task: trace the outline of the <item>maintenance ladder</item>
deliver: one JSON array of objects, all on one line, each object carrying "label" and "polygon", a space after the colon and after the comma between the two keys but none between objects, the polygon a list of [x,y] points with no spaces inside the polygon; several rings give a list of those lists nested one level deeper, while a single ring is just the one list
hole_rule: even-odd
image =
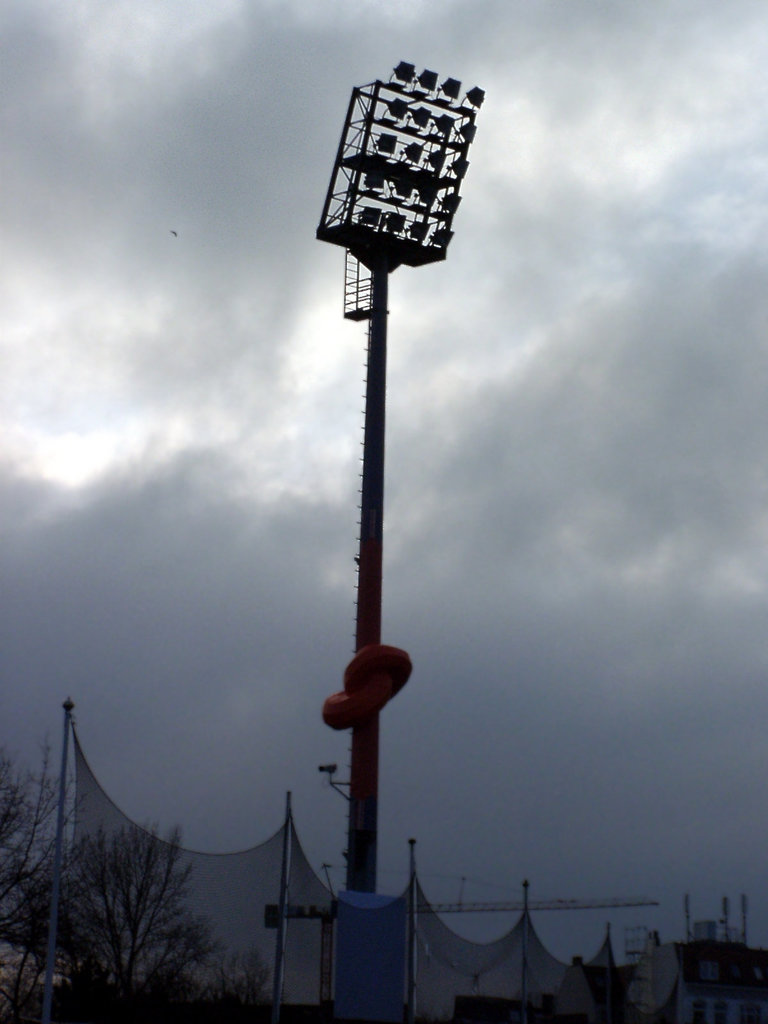
[{"label": "maintenance ladder", "polygon": [[357,321],[370,319],[372,311],[372,274],[369,268],[360,262],[350,251],[345,250],[345,259],[344,318]]}]

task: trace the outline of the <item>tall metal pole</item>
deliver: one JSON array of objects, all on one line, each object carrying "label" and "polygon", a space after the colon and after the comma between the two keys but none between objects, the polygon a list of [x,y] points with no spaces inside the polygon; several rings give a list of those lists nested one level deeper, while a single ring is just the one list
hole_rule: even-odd
[{"label": "tall metal pole", "polygon": [[63,846],[64,812],[66,792],[66,777],[68,744],[71,721],[71,714],[74,707],[73,701],[69,698],[63,703],[64,717],[61,767],[59,781],[59,793],[51,896],[46,964],[41,1024],[50,1024],[51,1014],[58,917],[58,910]]},{"label": "tall metal pole", "polygon": [[291,849],[291,823],[292,819],[291,804],[291,791],[286,794],[286,808],[283,841],[280,888],[278,910],[278,925],[276,938],[275,957],[273,976],[273,995],[271,1013],[271,1024],[279,1024],[283,987],[286,943]]},{"label": "tall metal pole", "polygon": [[332,729],[352,729],[346,886],[350,891],[375,892],[377,866],[379,713],[407,682],[413,666],[406,651],[381,643],[381,615],[387,307],[388,273],[401,265],[420,266],[444,260],[453,233],[452,221],[460,200],[460,188],[468,167],[467,154],[475,134],[475,116],[484,99],[484,90],[474,86],[460,100],[461,82],[448,77],[438,89],[438,74],[426,68],[418,77],[414,65],[401,60],[388,83],[379,80],[353,90],[316,238],[345,248],[347,256],[370,270],[371,299],[359,276],[345,277],[345,287],[354,281],[353,293],[345,292],[345,317],[356,320],[369,317],[369,341],[359,555],[356,651],[344,673],[344,690],[325,699],[322,718]]},{"label": "tall metal pole", "polygon": [[742,918],[741,941],[745,946],[747,943],[747,898],[746,894],[741,894],[741,910]]},{"label": "tall metal pole", "polygon": [[607,922],[607,929],[606,939],[607,949],[607,964],[606,987],[606,1024],[612,1024],[612,967],[613,963],[611,937],[610,934],[610,922]]},{"label": "tall metal pole", "polygon": [[526,878],[523,882],[523,891],[524,899],[522,943],[522,969],[521,992],[521,1024],[527,1024],[528,1018],[528,922],[529,919],[528,900],[529,881]]},{"label": "tall metal pole", "polygon": [[[365,412],[356,630],[356,650],[381,641],[385,412],[387,337],[388,262],[386,253],[380,253],[372,265],[372,308],[369,333]],[[347,890],[375,893],[378,805],[379,714],[377,713],[352,728],[347,866]]]},{"label": "tall metal pole", "polygon": [[417,887],[415,853],[415,839],[409,839],[410,853],[409,879],[408,922],[408,941],[407,954],[408,958],[407,971],[407,1024],[414,1024],[415,1016],[416,984],[416,924],[417,902]]}]

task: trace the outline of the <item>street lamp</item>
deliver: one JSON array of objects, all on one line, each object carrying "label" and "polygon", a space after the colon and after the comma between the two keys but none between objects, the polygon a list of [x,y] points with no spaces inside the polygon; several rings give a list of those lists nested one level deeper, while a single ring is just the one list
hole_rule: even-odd
[{"label": "street lamp", "polygon": [[341,782],[335,779],[334,776],[338,767],[336,763],[317,766],[319,771],[328,775],[328,781],[330,786],[339,793],[347,800],[351,799],[347,790],[349,786],[349,782]]},{"label": "street lamp", "polygon": [[412,670],[407,652],[381,643],[381,610],[387,302],[389,273],[402,264],[418,266],[443,260],[453,235],[452,222],[460,201],[459,189],[469,166],[468,151],[475,134],[475,117],[485,95],[477,86],[461,97],[461,82],[451,77],[440,83],[437,73],[426,69],[417,76],[414,64],[399,62],[388,82],[377,81],[353,90],[316,238],[346,249],[344,316],[369,322],[357,598],[356,653],[344,674],[344,689],[325,700],[322,717],[332,729],[352,729],[347,870],[347,890],[375,893],[378,802],[378,769],[379,711],[405,684]]}]

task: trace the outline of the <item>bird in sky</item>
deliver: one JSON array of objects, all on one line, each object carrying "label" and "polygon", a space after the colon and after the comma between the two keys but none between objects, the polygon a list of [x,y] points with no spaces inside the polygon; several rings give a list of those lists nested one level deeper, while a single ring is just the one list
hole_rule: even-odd
[{"label": "bird in sky", "polygon": [[178,237],[178,233],[176,230],[170,229],[170,233],[175,237]]}]

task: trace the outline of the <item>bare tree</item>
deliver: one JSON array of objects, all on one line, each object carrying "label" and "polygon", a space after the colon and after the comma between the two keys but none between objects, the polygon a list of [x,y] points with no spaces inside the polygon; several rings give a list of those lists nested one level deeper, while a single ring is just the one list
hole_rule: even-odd
[{"label": "bare tree", "polygon": [[183,992],[188,975],[206,963],[215,949],[208,922],[190,912],[187,903],[191,865],[182,863],[179,830],[173,830],[166,841],[159,838],[156,831],[132,826],[107,835],[102,832],[82,840],[72,852],[68,875],[67,913],[70,948],[77,968],[78,963],[96,964],[109,978],[119,999],[128,1000],[151,994],[170,997]]},{"label": "bare tree", "polygon": [[39,996],[39,982],[44,969],[48,921],[53,847],[55,839],[56,790],[48,773],[46,749],[41,771],[37,773],[18,768],[10,756],[0,749],[0,1019],[17,1021]]},{"label": "bare tree", "polygon": [[212,965],[209,984],[204,988],[204,995],[214,1002],[232,1002],[245,1006],[252,1006],[268,1002],[270,994],[268,986],[271,975],[270,967],[265,963],[258,950],[254,947],[246,952],[223,955]]}]

